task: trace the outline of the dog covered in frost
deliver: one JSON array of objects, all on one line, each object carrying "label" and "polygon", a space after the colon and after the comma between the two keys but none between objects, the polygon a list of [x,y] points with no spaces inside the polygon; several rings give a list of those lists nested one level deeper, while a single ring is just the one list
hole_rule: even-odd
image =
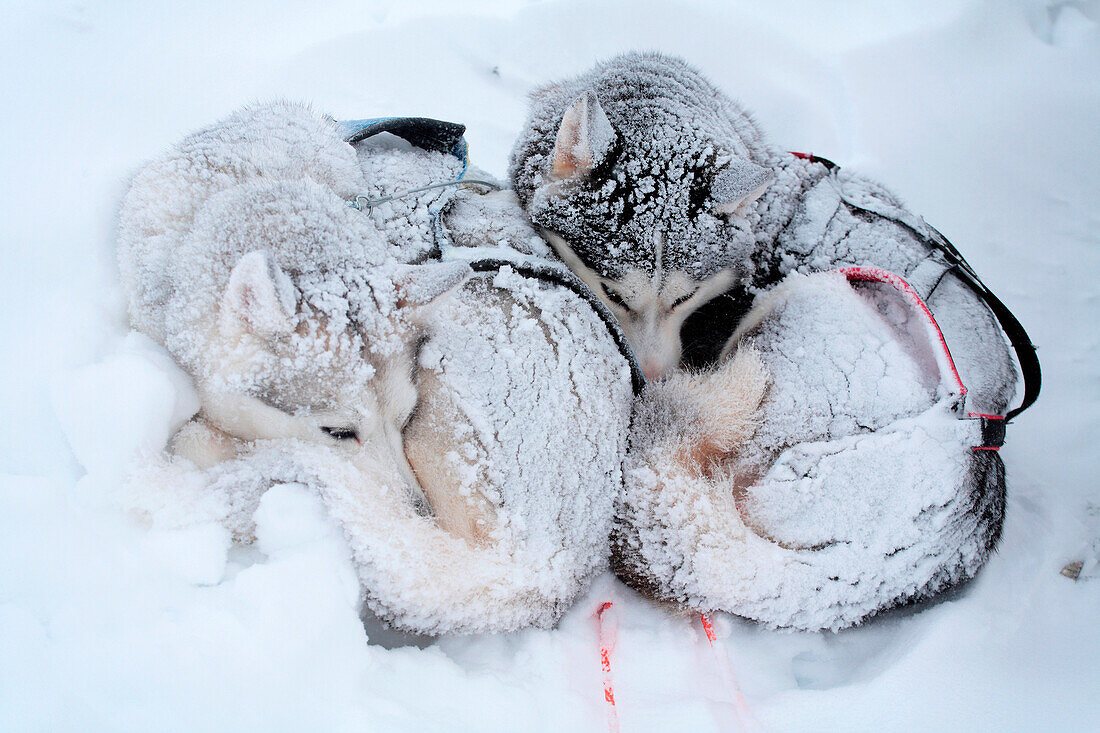
[{"label": "dog covered in frost", "polygon": [[849,266],[879,266],[904,277],[925,295],[950,345],[976,411],[1002,415],[1015,391],[1017,378],[1009,350],[990,311],[933,252],[931,228],[880,185],[812,157],[800,157],[768,144],[753,118],[683,60],[654,53],[631,53],[612,59],[579,76],[545,86],[532,94],[530,115],[513,149],[510,174],[518,199],[561,259],[576,272],[618,317],[648,378],[655,379],[677,367],[704,368],[713,364],[758,295],[792,272],[806,273]]},{"label": "dog covered in frost", "polygon": [[[1018,379],[1007,344],[990,309],[941,256],[936,233],[882,187],[813,156],[792,154],[768,145],[753,119],[687,63],[658,53],[630,53],[533,92],[529,118],[513,150],[510,173],[519,201],[559,256],[618,317],[651,384],[636,407],[624,501],[616,534],[616,569],[628,582],[654,595],[700,608],[729,610],[778,626],[841,628],[891,606],[930,596],[974,575],[998,543],[1004,513],[1004,468],[996,451],[971,451],[963,437],[958,457],[943,457],[947,475],[931,479],[884,448],[873,478],[847,482],[865,493],[844,491],[850,515],[867,519],[869,535],[847,531],[841,514],[809,495],[826,489],[810,480],[826,469],[804,455],[796,468],[784,463],[802,443],[851,440],[929,411],[959,411],[962,397],[936,386],[942,376],[920,338],[924,374],[899,353],[878,365],[879,375],[908,374],[916,399],[890,407],[850,398],[849,369],[861,362],[836,351],[840,344],[856,351],[900,337],[917,316],[883,293],[854,293],[903,315],[885,325],[866,311],[866,300],[820,279],[800,280],[799,276],[826,270],[873,266],[903,276],[934,312],[966,388],[967,409],[1003,417]],[[946,489],[934,512],[908,506],[887,523],[876,520],[887,511],[880,490],[894,482],[918,501]],[[789,318],[791,303],[812,303],[815,294],[839,307],[838,315],[817,309],[819,320]],[[738,328],[749,322],[785,324],[799,332],[764,340]],[[800,338],[813,340],[835,322],[837,343],[809,351],[799,372]],[[796,506],[804,521],[835,529],[784,533]],[[938,426],[946,445],[957,445],[954,422]],[[822,390],[814,411],[796,412],[815,399],[792,386]],[[780,469],[803,481],[801,490],[776,481]],[[808,376],[815,363],[833,382]],[[904,464],[916,477],[890,475]],[[779,286],[790,298],[764,297]],[[864,441],[861,454],[876,456]],[[834,449],[852,454],[852,444]]]},{"label": "dog covered in frost", "polygon": [[[502,630],[552,623],[604,562],[629,410],[629,372],[599,317],[562,294],[503,269],[493,277],[472,274],[468,264],[429,257],[430,211],[445,194],[459,199],[467,193],[434,191],[361,212],[347,204],[358,196],[414,187],[442,175],[453,180],[459,161],[427,150],[348,145],[334,121],[297,104],[282,103],[250,107],[183,140],[136,175],[122,207],[118,256],[133,326],[160,343],[194,379],[203,408],[172,440],[173,456],[137,475],[136,484],[167,486],[226,523],[243,542],[251,539],[253,514],[265,490],[275,483],[299,483],[317,492],[348,538],[367,606],[397,628],[426,633]],[[474,200],[461,211],[512,217],[510,225],[466,221],[467,228],[535,238],[514,203],[487,207]],[[545,467],[539,447],[517,452],[517,435],[542,440],[541,451],[555,449],[545,429],[583,437],[573,458]],[[488,383],[509,391],[508,406],[494,406]],[[518,353],[546,366],[533,369],[501,355]],[[559,322],[569,312],[579,340]],[[562,405],[560,392],[574,393],[578,400]],[[574,380],[569,362],[587,375]]]}]

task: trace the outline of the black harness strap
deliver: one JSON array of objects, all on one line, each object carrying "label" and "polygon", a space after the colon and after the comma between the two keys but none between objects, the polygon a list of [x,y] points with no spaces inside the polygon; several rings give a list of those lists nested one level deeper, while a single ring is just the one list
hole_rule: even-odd
[{"label": "black harness strap", "polygon": [[465,125],[430,118],[414,117],[387,117],[345,121],[340,122],[340,131],[346,143],[353,144],[382,132],[386,132],[402,138],[416,146],[428,150],[452,154],[465,161],[467,153],[466,143],[464,139]]},{"label": "black harness strap", "polygon": [[1010,310],[984,283],[958,250],[935,228],[928,226],[932,237],[922,237],[928,244],[942,253],[959,277],[980,297],[997,319],[1008,338],[1016,354],[1024,382],[1024,393],[1021,404],[1006,414],[1006,422],[1011,420],[1036,402],[1041,389],[1041,368],[1036,349],[1023,326]]},{"label": "black harness strap", "polygon": [[972,447],[975,450],[997,450],[1002,447],[1005,441],[1006,432],[1005,427],[1007,420],[999,416],[983,415],[979,415],[975,417],[980,421],[981,433],[981,440],[980,445]]},{"label": "black harness strap", "polygon": [[[348,203],[355,208],[369,207],[391,198],[426,189],[465,183],[475,183],[495,188],[496,184],[483,181],[462,180],[468,165],[468,149],[464,137],[465,125],[428,118],[410,117],[385,117],[338,122],[340,133],[346,142],[353,144],[382,132],[394,134],[421,148],[451,154],[463,161],[463,169],[457,180],[425,187],[373,200],[358,196]],[[491,258],[469,262],[471,269],[477,272],[494,272],[506,265],[521,275],[567,288],[590,305],[603,322],[630,368],[633,393],[638,396],[645,387],[645,379],[627,339],[615,317],[577,276],[566,269],[515,262],[501,258]],[[433,227],[438,241],[440,234],[440,222],[437,211]]]}]

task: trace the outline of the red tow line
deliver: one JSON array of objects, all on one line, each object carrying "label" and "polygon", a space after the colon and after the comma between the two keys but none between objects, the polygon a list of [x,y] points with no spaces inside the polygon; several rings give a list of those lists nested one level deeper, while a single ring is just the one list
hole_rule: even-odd
[{"label": "red tow line", "polygon": [[715,633],[710,617],[707,613],[701,611],[700,616],[701,623],[709,643],[723,683],[732,696],[735,719],[741,731],[762,731],[761,727],[750,711],[738,684],[728,655]]},{"label": "red tow line", "polygon": [[601,666],[603,677],[604,700],[607,704],[608,716],[608,724],[610,733],[619,733],[620,730],[614,694],[611,667],[611,658],[616,644],[618,627],[618,618],[612,602],[608,601],[601,604],[596,613],[599,630],[598,634],[599,638]]},{"label": "red tow line", "polygon": [[[611,659],[616,645],[618,630],[618,616],[613,603],[607,600],[599,606],[596,612],[598,630],[600,661],[603,678],[604,701],[607,705],[608,725],[610,733],[620,733],[620,728],[614,692]],[[737,683],[729,658],[716,634],[708,614],[700,612],[700,619],[725,687],[732,693],[735,718],[741,731],[761,731],[762,729],[749,709]]]}]

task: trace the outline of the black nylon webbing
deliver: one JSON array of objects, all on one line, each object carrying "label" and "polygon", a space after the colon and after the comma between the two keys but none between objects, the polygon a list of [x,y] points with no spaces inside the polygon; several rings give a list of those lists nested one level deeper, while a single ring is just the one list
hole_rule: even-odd
[{"label": "black nylon webbing", "polygon": [[1024,383],[1024,393],[1021,404],[1006,414],[1006,422],[1011,420],[1036,402],[1041,389],[1041,367],[1035,347],[1023,326],[1010,310],[984,283],[958,250],[937,230],[929,225],[932,237],[921,237],[930,245],[943,254],[959,277],[981,298],[997,319],[1016,353]]},{"label": "black nylon webbing", "polygon": [[402,138],[416,146],[428,150],[446,153],[454,152],[465,131],[465,125],[430,118],[414,117],[393,117],[359,121],[351,121],[351,123],[363,122],[364,124],[346,137],[344,141],[352,144],[382,132],[387,132]]}]

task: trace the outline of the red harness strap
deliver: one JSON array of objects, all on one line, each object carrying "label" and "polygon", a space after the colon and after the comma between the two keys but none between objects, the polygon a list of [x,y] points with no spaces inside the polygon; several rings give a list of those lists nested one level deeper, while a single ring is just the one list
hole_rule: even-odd
[{"label": "red harness strap", "polygon": [[[936,351],[937,362],[944,377],[944,388],[964,398],[968,391],[962,381],[945,339],[929,307],[907,281],[895,274],[878,267],[846,267],[839,270],[850,281],[871,281],[887,284],[896,289],[920,313],[924,315],[928,329],[930,343]],[[1004,441],[1006,420],[1004,416],[969,412],[966,417],[980,421],[981,431],[981,444],[971,448],[976,451],[999,450]]]},{"label": "red harness strap", "polygon": [[[1040,365],[1035,348],[1023,326],[1003,302],[989,289],[962,255],[940,232],[925,223],[924,231],[920,231],[895,218],[896,222],[909,229],[928,246],[942,255],[958,278],[978,296],[996,319],[1015,352],[1024,384],[1024,393],[1021,404],[1003,416],[977,416],[982,422],[983,444],[976,449],[997,449],[1003,442],[1004,424],[1011,420],[1034,404],[1040,394],[1042,378]],[[787,151],[797,158],[824,165],[831,172],[840,168],[832,161],[813,154]],[[868,211],[850,201],[844,202],[853,210]],[[989,419],[1002,419],[1000,424],[990,424]]]},{"label": "red harness strap", "polygon": [[945,385],[948,389],[956,389],[959,396],[965,396],[967,392],[952,358],[946,341],[930,309],[912,286],[900,276],[878,267],[846,267],[839,270],[850,281],[870,281],[888,284],[904,296],[909,303],[923,313],[931,336],[930,341],[939,345],[937,360],[946,376],[951,376],[953,384]]},{"label": "red harness strap", "polygon": [[812,163],[820,163],[830,170],[837,168],[837,164],[830,160],[813,154],[789,151],[791,155],[801,159],[810,161]]}]

